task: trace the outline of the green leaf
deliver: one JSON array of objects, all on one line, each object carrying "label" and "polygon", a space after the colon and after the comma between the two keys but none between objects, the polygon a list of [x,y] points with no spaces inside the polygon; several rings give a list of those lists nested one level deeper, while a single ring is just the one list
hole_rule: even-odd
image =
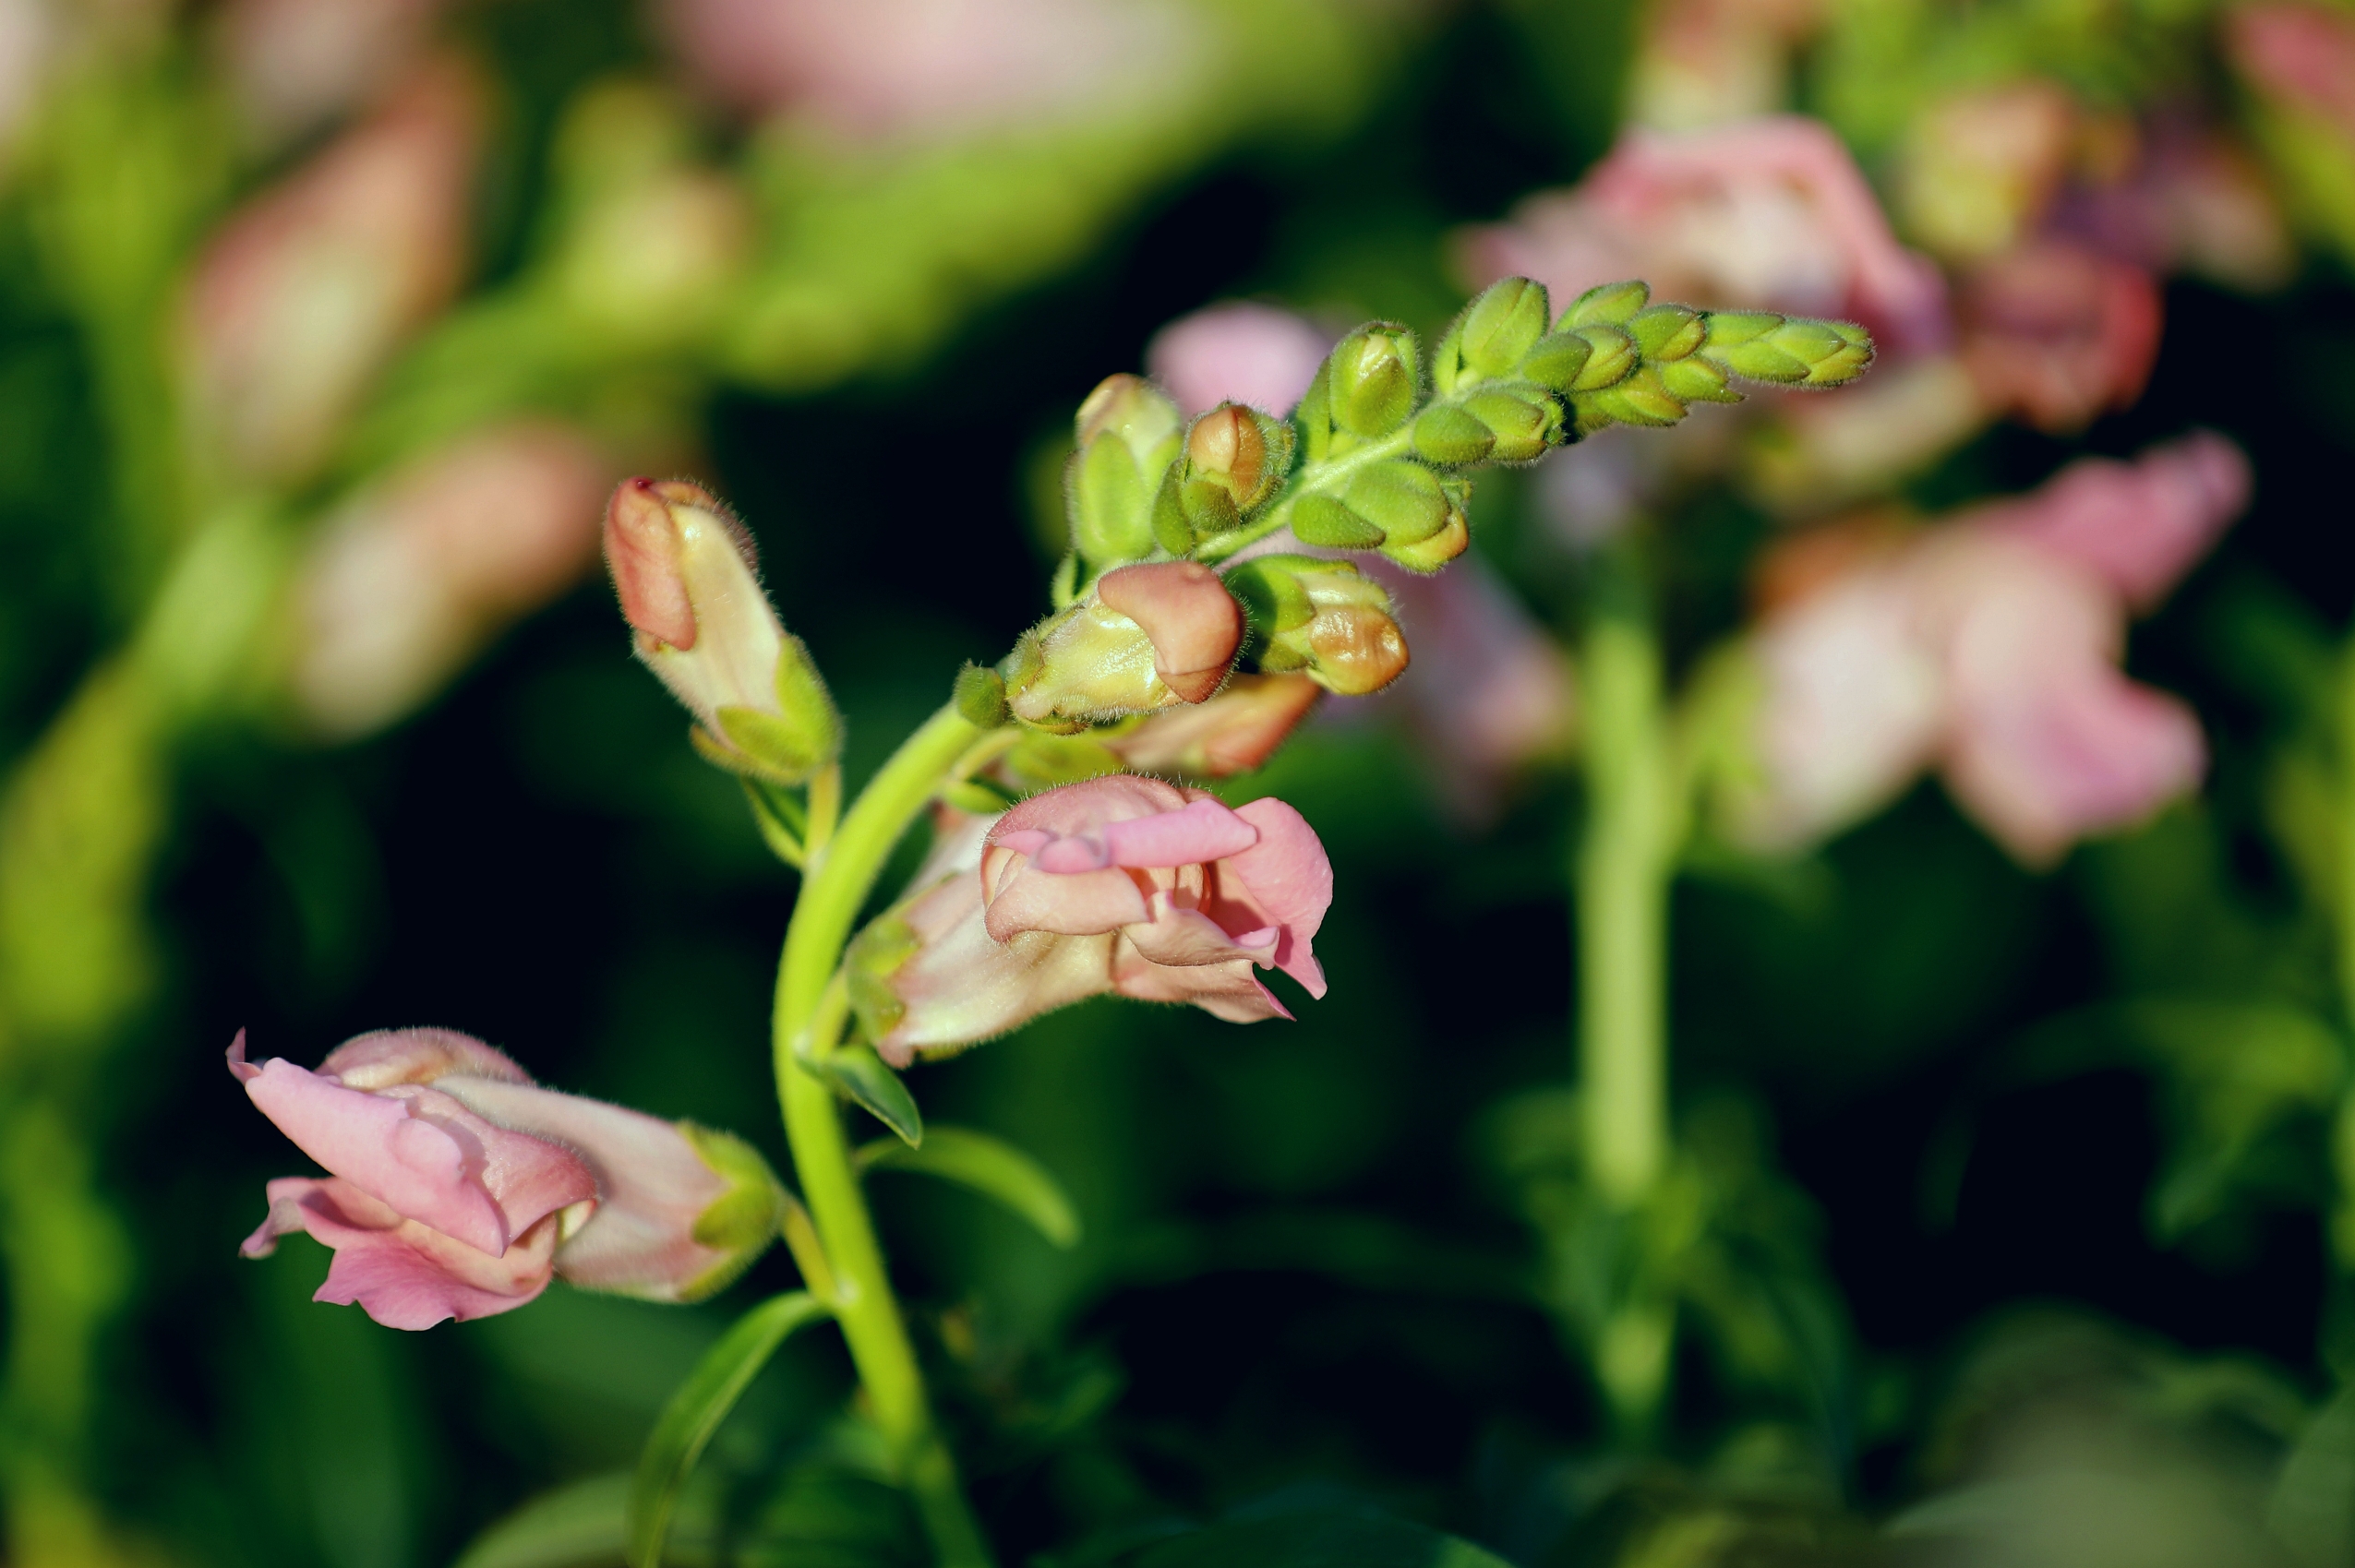
[{"label": "green leaf", "polygon": [[603,1568],[622,1560],[625,1542],[625,1521],[632,1478],[626,1471],[587,1478],[533,1499],[481,1532],[457,1560],[453,1568]]},{"label": "green leaf", "polygon": [[867,1045],[852,1045],[836,1049],[820,1058],[805,1059],[803,1065],[835,1088],[837,1093],[874,1115],[911,1147],[920,1143],[925,1136],[921,1115],[914,1098],[895,1072]]},{"label": "green leaf", "polygon": [[1269,1518],[1227,1523],[1151,1545],[1123,1560],[1123,1568],[1508,1568],[1503,1560],[1470,1542],[1407,1522],[1367,1512],[1323,1511]]},{"label": "green leaf", "polygon": [[881,1140],[859,1149],[856,1158],[861,1170],[878,1167],[925,1174],[962,1184],[995,1200],[1028,1222],[1055,1247],[1068,1249],[1078,1242],[1083,1229],[1075,1207],[1055,1179],[1032,1157],[994,1136],[974,1130],[951,1126],[934,1126],[918,1147]]},{"label": "green leaf", "polygon": [[751,774],[738,774],[763,841],[781,860],[797,869],[803,867],[805,856],[802,840],[807,817],[802,805],[782,787]]},{"label": "green leaf", "polygon": [[717,1429],[767,1360],[794,1330],[828,1313],[824,1305],[806,1290],[773,1297],[740,1318],[704,1356],[660,1416],[643,1451],[629,1497],[626,1519],[627,1558],[632,1568],[657,1568],[672,1509],[683,1485]]}]

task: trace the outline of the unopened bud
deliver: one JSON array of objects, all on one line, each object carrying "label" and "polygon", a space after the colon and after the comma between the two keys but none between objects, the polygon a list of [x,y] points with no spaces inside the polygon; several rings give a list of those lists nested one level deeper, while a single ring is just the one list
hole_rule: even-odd
[{"label": "unopened bud", "polygon": [[1726,369],[1697,354],[1650,366],[1668,394],[1682,402],[1707,401],[1730,403],[1741,401],[1744,395],[1729,387]]},{"label": "unopened bud", "polygon": [[1699,349],[1706,338],[1706,323],[1700,313],[1682,305],[1651,305],[1629,317],[1623,327],[1648,361],[1672,361],[1683,358]]},{"label": "unopened bud", "polygon": [[1260,767],[1314,706],[1323,690],[1313,678],[1300,674],[1235,675],[1221,691],[1198,707],[1170,710],[1147,718],[1135,730],[1109,736],[1105,743],[1126,770],[1217,779]]},{"label": "unopened bud", "polygon": [[1301,497],[1294,506],[1291,517],[1292,533],[1304,544],[1329,548],[1364,549],[1376,548],[1384,542],[1385,531],[1375,522],[1355,511],[1342,500],[1326,494],[1310,494]]},{"label": "unopened bud", "polygon": [[1363,327],[1343,338],[1328,357],[1327,385],[1329,418],[1341,429],[1368,439],[1388,436],[1404,423],[1413,405],[1417,383],[1416,345],[1413,334],[1402,326],[1378,322]]},{"label": "unopened bud", "polygon": [[1767,341],[1808,366],[1803,384],[1811,387],[1835,386],[1853,379],[1871,363],[1874,352],[1870,337],[1861,327],[1846,322],[1794,318],[1768,336]]},{"label": "unopened bud", "polygon": [[1264,639],[1258,663],[1269,673],[1301,672],[1337,694],[1355,696],[1380,689],[1405,669],[1410,655],[1386,590],[1350,564],[1296,556],[1268,556],[1251,561],[1229,573],[1229,583],[1248,607],[1254,629]]},{"label": "unopened bud", "polygon": [[[1185,438],[1185,460],[1174,492],[1179,509],[1193,538],[1208,537],[1235,529],[1274,496],[1291,468],[1293,437],[1291,425],[1244,406],[1228,401],[1211,409],[1194,423]],[[1168,525],[1157,515],[1157,538]]]},{"label": "unopened bud", "polygon": [[1003,676],[993,668],[967,664],[961,668],[952,691],[958,713],[978,729],[995,729],[1006,724],[1008,715],[1006,686]]},{"label": "unopened bud", "polygon": [[1495,445],[1496,436],[1489,426],[1456,403],[1436,403],[1418,417],[1413,428],[1413,446],[1416,455],[1427,461],[1450,466],[1466,465],[1486,460]]},{"label": "unopened bud", "polygon": [[1391,561],[1423,576],[1435,573],[1460,556],[1469,545],[1468,508],[1471,482],[1463,477],[1449,477],[1439,482],[1445,509],[1437,527],[1425,538],[1410,542],[1394,539],[1384,546],[1383,554]]},{"label": "unopened bud", "polygon": [[1563,315],[1559,326],[1568,329],[1601,324],[1616,325],[1627,323],[1650,302],[1649,284],[1634,280],[1592,287],[1580,295]]},{"label": "unopened bud", "polygon": [[1464,366],[1483,377],[1499,377],[1512,375],[1546,329],[1550,308],[1544,285],[1525,278],[1510,277],[1496,281],[1468,305],[1457,329],[1458,352]]},{"label": "unopened bud", "polygon": [[1598,428],[1604,422],[1659,427],[1675,425],[1684,418],[1688,409],[1666,390],[1658,367],[1646,365],[1621,382],[1601,390],[1575,395],[1581,429]]},{"label": "unopened bud", "polygon": [[1576,392],[1597,390],[1624,379],[1641,364],[1641,354],[1630,335],[1620,329],[1607,325],[1587,325],[1575,329],[1576,335],[1590,346],[1591,353],[1582,369],[1574,377],[1568,389]]},{"label": "unopened bud", "polygon": [[1525,384],[1517,387],[1486,389],[1474,392],[1466,400],[1463,407],[1491,431],[1496,437],[1489,456],[1501,462],[1532,461],[1565,438],[1564,412],[1554,396],[1533,386]]},{"label": "unopened bud", "polygon": [[1440,478],[1425,466],[1402,460],[1376,464],[1353,476],[1346,495],[1350,511],[1366,520],[1380,532],[1380,543],[1386,546],[1420,544],[1440,531],[1446,524],[1449,504]]},{"label": "unopened bud", "polygon": [[1532,380],[1558,391],[1569,391],[1586,368],[1594,348],[1585,337],[1576,332],[1555,332],[1543,337],[1523,362],[1522,372]]},{"label": "unopened bud", "polygon": [[1153,547],[1152,506],[1164,473],[1179,450],[1183,419],[1175,403],[1147,381],[1124,373],[1106,378],[1082,404],[1075,421],[1076,449],[1066,470],[1067,513],[1074,545],[1081,556],[1098,567],[1147,555]]},{"label": "unopened bud", "polygon": [[758,581],[751,538],[719,501],[692,483],[636,478],[619,485],[608,504],[604,547],[638,656],[700,721],[691,736],[703,755],[722,766],[790,784],[801,782],[839,754],[840,718],[803,644],[785,631]]},{"label": "unopened bud", "polygon": [[1197,563],[1180,561],[1132,566],[1104,575],[1091,594],[1027,632],[1005,668],[1008,705],[1015,715],[1034,724],[1066,727],[1207,699],[1223,680],[1241,642],[1243,616],[1218,574]]},{"label": "unopened bud", "polygon": [[1745,378],[1787,385],[1831,386],[1852,379],[1872,362],[1872,341],[1863,329],[1849,323],[1784,317],[1768,313],[1716,313],[1706,317],[1706,338],[1700,352],[1733,374]]}]

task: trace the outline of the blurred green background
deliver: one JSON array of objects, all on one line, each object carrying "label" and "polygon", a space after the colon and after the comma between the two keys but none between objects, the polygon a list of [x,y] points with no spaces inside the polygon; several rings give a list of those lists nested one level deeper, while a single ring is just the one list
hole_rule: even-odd
[{"label": "blurred green background", "polygon": [[[2198,794],[2038,871],[2017,866],[1931,784],[1804,856],[1697,856],[1673,895],[1674,1095],[1715,1238],[1658,1431],[1615,1435],[1549,1271],[1547,1159],[1513,1129],[1568,1076],[1576,768],[1558,752],[1528,760],[1483,815],[1450,808],[1400,697],[1309,729],[1246,787],[1298,805],[1330,848],[1341,891],[1321,939],[1332,995],[1264,1029],[1104,999],[910,1076],[930,1115],[994,1130],[1037,1155],[1078,1200],[1087,1239],[1063,1253],[965,1191],[879,1178],[874,1198],[979,1505],[1006,1562],[1112,1562],[1200,1521],[1363,1508],[1453,1532],[1520,1564],[1940,1561],[2095,1563],[2355,1562],[2354,1241],[2344,826],[2355,820],[2347,628],[2355,596],[2344,455],[2355,441],[2355,11],[2183,0],[1167,0],[844,1],[0,1],[0,1206],[9,1563],[428,1565],[609,1562],[622,1476],[664,1399],[742,1304],[793,1278],[781,1254],[715,1302],[678,1310],[558,1289],[524,1312],[406,1335],[310,1301],[325,1252],[235,1253],[293,1154],[219,1066],[232,1034],[304,1062],[366,1028],[439,1023],[483,1035],[551,1084],[739,1131],[783,1167],[763,1021],[793,883],[628,648],[592,552],[598,497],[624,472],[694,473],[742,510],[783,617],[813,649],[849,719],[851,779],[1045,609],[1060,515],[1039,497],[1077,401],[1177,317],[1229,297],[1437,331],[1472,289],[1461,233],[1587,172],[1628,127],[1788,109],[1824,116],[1965,297],[1979,257],[1938,247],[1939,112],[2027,80],[2081,117],[2051,189],[2013,200],[2023,234],[2106,233],[2082,211],[2127,181],[2112,134],[2209,138],[2283,227],[2278,264],[2223,272],[2138,253],[2165,319],[2148,378],[2072,419],[1997,408],[1858,485],[1863,498],[1936,513],[2205,425],[2252,456],[2255,503],[2132,642],[2129,669],[2192,703],[2213,754]],[[791,1344],[722,1435],[679,1527],[680,1562],[919,1562],[914,1528],[842,1440],[847,1361],[818,1334]],[[1744,621],[1757,556],[1796,521],[1731,466],[1705,462],[1645,502],[1676,677]],[[1572,639],[1587,566],[1546,520],[1544,468],[1483,483],[1475,545],[1539,628]],[[523,438],[476,486],[428,472],[468,440]],[[331,616],[383,616],[338,653]],[[535,1529],[482,1534],[542,1496]]]}]

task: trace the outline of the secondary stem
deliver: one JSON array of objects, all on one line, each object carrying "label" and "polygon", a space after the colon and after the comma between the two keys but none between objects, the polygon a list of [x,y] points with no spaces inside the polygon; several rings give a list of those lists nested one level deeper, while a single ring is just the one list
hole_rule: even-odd
[{"label": "secondary stem", "polygon": [[1601,559],[1585,643],[1587,826],[1575,860],[1580,999],[1578,1022],[1585,1159],[1592,1180],[1614,1206],[1633,1207],[1652,1191],[1664,1167],[1667,1149],[1664,1018],[1666,903],[1673,852],[1673,808],[1663,713],[1661,655],[1639,562],[1615,551]]},{"label": "secondary stem", "polygon": [[855,1171],[833,1090],[798,1064],[855,920],[894,846],[979,731],[949,706],[937,712],[902,745],[857,799],[828,843],[813,854],[786,940],[776,987],[774,1019],[775,1066],[786,1127],[801,1188],[838,1287],[836,1311],[874,1418],[893,1449],[942,1563],[956,1568],[987,1568],[989,1551],[958,1486],[952,1460],[933,1424],[920,1375]]}]

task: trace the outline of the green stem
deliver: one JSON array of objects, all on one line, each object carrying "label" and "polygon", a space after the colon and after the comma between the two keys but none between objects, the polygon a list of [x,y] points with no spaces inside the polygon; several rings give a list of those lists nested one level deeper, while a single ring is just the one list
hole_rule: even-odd
[{"label": "green stem", "polygon": [[1578,1025],[1585,1161],[1592,1182],[1614,1207],[1634,1207],[1651,1193],[1664,1166],[1668,1145],[1664,1019],[1666,907],[1676,820],[1663,712],[1661,652],[1637,562],[1615,554],[1603,558],[1583,652],[1587,820],[1574,867],[1580,989]]},{"label": "green stem", "polygon": [[985,1568],[991,1560],[964,1500],[950,1456],[932,1422],[920,1375],[853,1166],[833,1089],[799,1065],[859,910],[895,845],[979,731],[951,706],[940,710],[905,742],[859,796],[824,848],[813,853],[786,940],[777,983],[774,1018],[775,1067],[786,1126],[800,1185],[836,1284],[838,1316],[874,1419],[891,1445],[941,1561],[955,1568]]}]

